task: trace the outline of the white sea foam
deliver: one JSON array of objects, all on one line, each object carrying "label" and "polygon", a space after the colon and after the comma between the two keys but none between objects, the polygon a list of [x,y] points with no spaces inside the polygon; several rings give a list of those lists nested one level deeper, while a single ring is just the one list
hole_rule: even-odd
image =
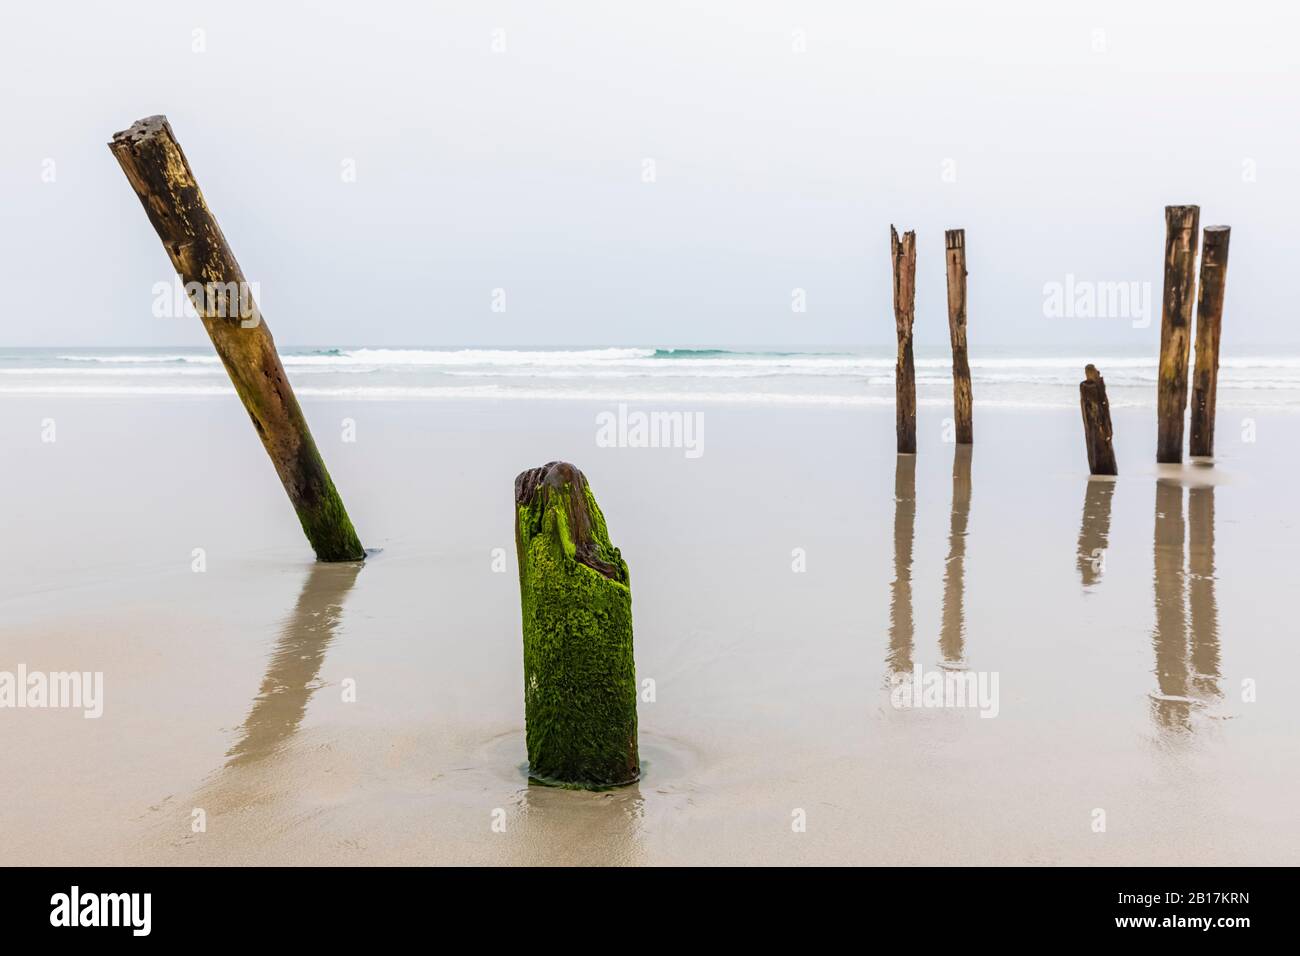
[{"label": "white sea foam", "polygon": [[[739,405],[868,406],[893,404],[894,358],[890,348],[866,352],[770,352],[634,348],[572,349],[286,349],[280,355],[299,395],[307,398],[379,401],[434,401],[438,400],[726,402]],[[198,397],[231,393],[218,358],[207,349],[147,351],[143,350],[0,353],[0,390],[3,394]],[[1062,356],[1002,356],[973,357],[971,368],[977,406],[993,408],[1077,408],[1077,389],[1086,358]],[[1219,380],[1221,406],[1300,408],[1300,355],[1225,357]],[[1156,356],[1096,356],[1108,384],[1113,408],[1154,405]],[[938,349],[916,358],[919,405],[951,407],[951,357]]]},{"label": "white sea foam", "polygon": [[60,361],[111,364],[142,364],[165,363],[219,364],[219,359],[214,355],[149,355],[126,354],[101,356],[85,355],[59,355],[55,357]]},{"label": "white sea foam", "polygon": [[[714,403],[748,405],[830,406],[893,406],[893,395],[837,395],[810,393],[674,391],[646,391],[586,389],[567,390],[510,388],[483,385],[435,387],[415,386],[301,387],[294,390],[301,398],[344,399],[370,401],[426,401],[449,400],[632,402],[668,404]],[[0,386],[0,394],[24,395],[125,397],[143,396],[203,397],[235,394],[233,388],[224,386],[64,385]],[[1015,408],[1036,407],[1075,407],[1068,404],[1026,403],[993,399],[982,402],[982,406]],[[950,402],[940,398],[918,398],[918,406],[945,407]]]},{"label": "white sea foam", "polygon": [[[835,353],[730,352],[719,350],[674,350],[643,348],[616,348],[567,350],[475,349],[409,349],[359,348],[282,352],[282,360],[286,366],[407,366],[515,368],[590,368],[613,367],[705,370],[754,369],[777,370],[839,370],[847,373],[893,367],[893,357]],[[1023,356],[974,357],[969,361],[972,369],[1068,370],[1073,376],[1091,362],[1104,369],[1156,369],[1156,357]],[[73,353],[55,356],[61,362],[119,365],[194,364],[220,364],[216,355],[171,353],[90,355]],[[1244,356],[1223,358],[1220,368],[1300,370],[1300,356]],[[916,357],[917,369],[951,369],[950,357]]]},{"label": "white sea foam", "polygon": [[16,376],[63,377],[151,377],[224,376],[224,369],[218,365],[213,367],[141,368],[124,367],[120,368],[110,368],[94,367],[71,369],[55,367],[10,368],[0,368],[0,375]]}]

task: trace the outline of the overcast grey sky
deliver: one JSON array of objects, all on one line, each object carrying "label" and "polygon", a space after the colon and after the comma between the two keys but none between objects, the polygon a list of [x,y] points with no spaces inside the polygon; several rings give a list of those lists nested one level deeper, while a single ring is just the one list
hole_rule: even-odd
[{"label": "overcast grey sky", "polygon": [[[1200,203],[1203,222],[1233,225],[1224,343],[1300,343],[1294,288],[1300,191],[1300,18],[1293,3],[951,3],[683,2],[199,3],[5,3],[1,30],[0,267],[7,299],[0,346],[203,344],[198,322],[152,316],[153,285],[172,276],[166,256],[105,142],[145,114],[166,113],[281,345],[867,345],[893,342],[888,225],[918,231],[917,342],[946,343],[942,229],[967,228],[972,345],[1141,345],[1157,342],[1165,203]],[[1156,318],[1146,330],[1126,320],[1045,317],[1043,286],[1071,273],[1081,280],[1151,282]],[[492,289],[506,289],[506,312],[491,311]],[[807,312],[791,311],[793,289],[806,289]]]}]

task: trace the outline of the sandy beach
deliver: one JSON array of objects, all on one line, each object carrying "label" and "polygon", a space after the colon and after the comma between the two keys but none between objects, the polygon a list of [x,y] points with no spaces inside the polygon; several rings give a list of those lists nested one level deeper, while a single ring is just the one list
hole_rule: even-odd
[{"label": "sandy beach", "polygon": [[[895,457],[891,408],[703,405],[705,446],[697,459],[676,448],[601,448],[594,438],[602,401],[303,401],[308,418],[371,557],[364,565],[316,565],[243,411],[230,397],[10,395],[0,407],[6,546],[0,560],[0,669],[103,671],[103,716],[58,709],[7,710],[2,716],[7,772],[0,777],[0,838],[6,864],[803,864],[1300,864],[1300,742],[1293,702],[1300,682],[1289,571],[1300,512],[1290,488],[1300,419],[1288,412],[1252,412],[1250,442],[1238,414],[1223,410],[1215,466],[1155,466],[1151,408],[1115,409],[1118,481],[1088,480],[1077,408],[981,409],[977,390],[975,453],[966,460],[944,438],[943,409],[921,404],[916,458]],[[654,700],[639,702],[643,778],[634,786],[602,794],[548,789],[526,780],[519,613],[510,488],[518,471],[561,457],[583,467],[631,571],[638,681],[653,680]],[[891,675],[936,672],[945,666],[998,677],[997,711],[894,706]],[[57,422],[57,441],[41,441],[43,420]]]}]

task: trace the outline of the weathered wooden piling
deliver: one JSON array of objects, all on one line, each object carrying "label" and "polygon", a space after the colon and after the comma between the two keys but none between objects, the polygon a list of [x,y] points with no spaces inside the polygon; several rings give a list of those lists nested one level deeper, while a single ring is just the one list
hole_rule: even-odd
[{"label": "weathered wooden piling", "polygon": [[968,445],[973,443],[973,416],[971,380],[967,343],[967,273],[964,228],[945,231],[948,315],[953,364],[954,412],[957,445]]},{"label": "weathered wooden piling", "polygon": [[1192,379],[1190,455],[1200,457],[1213,457],[1219,349],[1231,227],[1219,225],[1206,227],[1203,233],[1198,294],[1195,365]]},{"label": "weathered wooden piling", "polygon": [[1165,250],[1160,357],[1158,373],[1158,428],[1157,461],[1161,463],[1178,463],[1182,462],[1184,422],[1187,405],[1187,377],[1192,311],[1195,295],[1195,270],[1198,240],[1199,206],[1166,206],[1166,245]]},{"label": "weathered wooden piling", "polygon": [[1085,367],[1085,378],[1079,385],[1084,435],[1091,475],[1117,475],[1117,465],[1112,445],[1113,431],[1104,380],[1094,365],[1090,364]]},{"label": "weathered wooden piling", "polygon": [[515,480],[516,530],[523,626],[526,736],[530,776],[548,784],[595,789],[632,783],[639,778],[635,673],[629,571],[618,550],[610,542],[604,517],[581,471],[570,463],[554,462],[521,473]]},{"label": "weathered wooden piling", "polygon": [[916,451],[916,396],[913,345],[913,335],[915,296],[915,232],[905,232],[901,240],[895,228],[891,224],[891,251],[893,275],[893,293],[897,340],[898,344],[895,370],[897,453],[913,455]]},{"label": "weathered wooden piling", "polygon": [[281,364],[271,334],[261,316],[244,275],[201,192],[185,156],[164,116],[151,116],[114,135],[109,147],[121,166],[182,280],[219,356],[285,488],[318,559],[325,561],[363,560],[365,555],[342,501],[330,477]]}]

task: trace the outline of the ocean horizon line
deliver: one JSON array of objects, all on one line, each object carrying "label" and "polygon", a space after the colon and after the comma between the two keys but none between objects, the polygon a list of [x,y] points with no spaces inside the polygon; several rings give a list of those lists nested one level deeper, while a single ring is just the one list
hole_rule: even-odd
[{"label": "ocean horizon line", "polygon": [[[670,403],[852,407],[891,406],[894,402],[895,349],[880,347],[755,350],[636,346],[588,348],[403,348],[328,346],[280,347],[280,360],[301,398],[373,401],[499,400]],[[219,357],[209,346],[55,347],[0,350],[0,396],[203,398],[234,394]],[[1113,408],[1154,406],[1158,374],[1156,353],[1146,349],[1051,350],[1026,347],[1018,351],[986,349],[969,359],[977,408],[1078,408],[1078,384],[1088,363],[1097,364],[1106,379]],[[1220,360],[1220,407],[1300,410],[1300,353],[1236,349]],[[952,358],[945,348],[919,348],[914,359],[919,404],[925,408],[952,404]]]}]

